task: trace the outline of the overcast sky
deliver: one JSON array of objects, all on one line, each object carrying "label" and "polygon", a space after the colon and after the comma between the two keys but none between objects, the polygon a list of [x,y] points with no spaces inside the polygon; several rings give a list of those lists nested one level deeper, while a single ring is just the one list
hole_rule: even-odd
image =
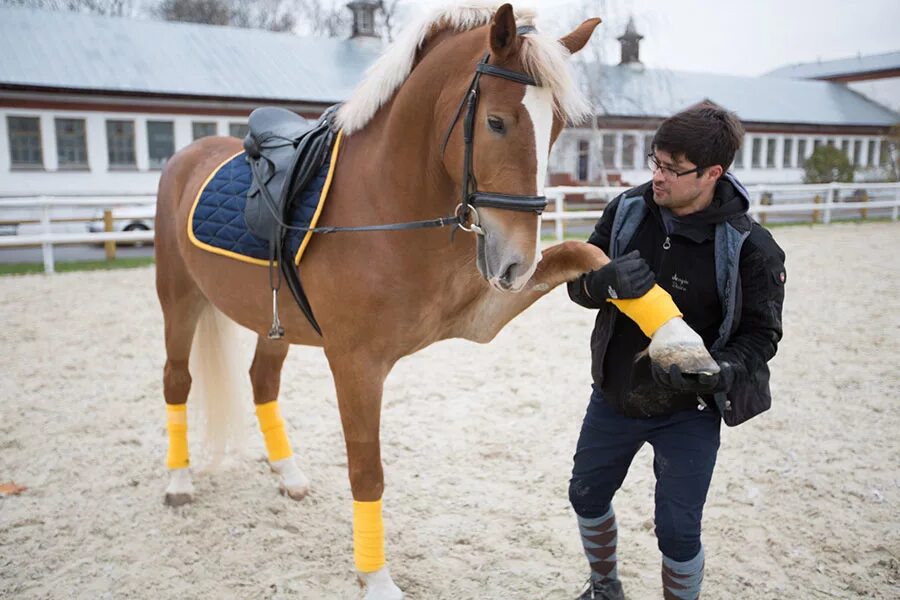
[{"label": "overcast sky", "polygon": [[605,35],[611,44],[606,51],[606,62],[619,62],[619,45],[615,40],[623,31],[629,15],[633,15],[639,32],[645,36],[641,46],[641,59],[648,67],[745,75],[758,75],[787,64],[871,54],[900,51],[900,0],[680,0],[673,2],[658,0],[529,0],[525,4],[539,7],[540,20],[546,32],[561,33],[565,24],[574,21],[575,7],[589,5],[606,7],[597,15],[604,19]]}]

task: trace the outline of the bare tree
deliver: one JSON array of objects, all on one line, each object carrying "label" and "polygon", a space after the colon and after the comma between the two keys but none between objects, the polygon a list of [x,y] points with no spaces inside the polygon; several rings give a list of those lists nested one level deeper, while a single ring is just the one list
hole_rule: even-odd
[{"label": "bare tree", "polygon": [[351,29],[351,14],[343,0],[297,0],[297,32],[301,34],[328,37],[348,37]]},{"label": "bare tree", "polygon": [[0,4],[8,6],[15,6],[51,10],[61,10],[115,16],[135,16],[138,2],[134,0],[0,0]]},{"label": "bare tree", "polygon": [[226,0],[163,0],[154,10],[155,15],[165,20],[216,25],[231,25],[231,10],[230,3]]},{"label": "bare tree", "polygon": [[407,5],[399,3],[399,0],[381,0],[379,7],[378,18],[379,27],[382,33],[382,38],[388,43],[393,42],[395,34],[405,12]]}]

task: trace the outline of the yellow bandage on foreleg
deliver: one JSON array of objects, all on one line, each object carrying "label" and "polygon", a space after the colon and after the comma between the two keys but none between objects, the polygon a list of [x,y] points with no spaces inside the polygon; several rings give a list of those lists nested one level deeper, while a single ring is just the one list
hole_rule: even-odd
[{"label": "yellow bandage on foreleg", "polygon": [[166,404],[167,423],[167,427],[169,442],[166,464],[169,469],[177,469],[189,467],[189,458],[187,436],[187,419],[186,404],[174,405]]},{"label": "yellow bandage on foreleg", "polygon": [[648,338],[652,338],[653,334],[665,323],[675,317],[682,317],[683,315],[674,302],[670,294],[658,285],[654,285],[643,297],[632,299],[609,299],[619,310],[635,322]]},{"label": "yellow bandage on foreleg", "polygon": [[263,435],[270,462],[276,462],[292,456],[292,450],[285,429],[284,421],[281,416],[277,400],[255,406],[260,429]]},{"label": "yellow bandage on foreleg", "polygon": [[372,502],[365,502],[353,501],[353,529],[354,557],[357,570],[363,573],[369,573],[377,571],[385,566],[384,539],[384,529],[382,515],[382,500]]}]

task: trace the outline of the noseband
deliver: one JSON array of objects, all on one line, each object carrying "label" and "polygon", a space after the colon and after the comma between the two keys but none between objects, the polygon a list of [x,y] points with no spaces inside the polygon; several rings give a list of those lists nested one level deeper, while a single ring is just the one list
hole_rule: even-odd
[{"label": "noseband", "polygon": [[[477,210],[478,207],[493,208],[540,214],[545,209],[547,202],[546,196],[513,195],[490,192],[478,192],[477,182],[472,169],[474,142],[474,124],[479,92],[479,83],[482,75],[494,76],[525,85],[537,85],[536,81],[527,74],[488,64],[490,53],[486,53],[476,66],[475,73],[468,89],[459,106],[443,140],[440,154],[444,154],[451,134],[465,106],[466,112],[464,120],[464,157],[462,178],[461,201],[455,210],[462,229],[483,235]],[[535,31],[534,27],[524,26],[517,29],[519,35]],[[471,225],[465,224],[471,220]]]}]

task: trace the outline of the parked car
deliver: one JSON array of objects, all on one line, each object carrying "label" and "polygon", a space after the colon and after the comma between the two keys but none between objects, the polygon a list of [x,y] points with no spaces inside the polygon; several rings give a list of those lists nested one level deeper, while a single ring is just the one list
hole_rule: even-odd
[{"label": "parked car", "polygon": [[[155,206],[150,204],[145,206],[129,206],[112,209],[113,231],[151,231],[154,227]],[[88,222],[88,230],[92,232],[105,232],[104,210],[97,210],[94,220]],[[153,242],[138,241],[132,243],[136,248]]]}]

